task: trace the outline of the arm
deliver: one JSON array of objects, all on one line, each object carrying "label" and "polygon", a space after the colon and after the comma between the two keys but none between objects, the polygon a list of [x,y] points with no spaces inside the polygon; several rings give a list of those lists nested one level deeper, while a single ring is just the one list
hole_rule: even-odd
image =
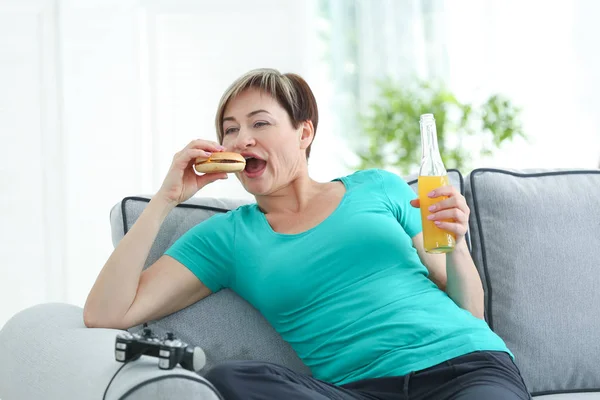
[{"label": "arm", "polygon": [[454,251],[446,254],[447,292],[450,297],[462,308],[470,312],[477,318],[484,319],[484,297],[483,286],[478,272],[469,251],[465,241],[458,242]]},{"label": "arm", "polygon": [[[456,235],[456,247],[453,251],[444,255],[426,253],[424,249],[422,232],[413,237],[413,243],[424,265],[428,268],[432,281],[448,294],[458,306],[470,312],[476,317],[482,319],[484,318],[484,295],[482,283],[475,265],[469,251],[464,238],[468,228],[468,220],[470,211],[463,196],[453,186],[445,186],[436,190],[433,197],[448,197],[436,204],[435,209],[431,210],[433,218],[440,229],[444,229]],[[411,206],[418,208],[420,204],[419,199],[411,200]]]},{"label": "arm", "polygon": [[101,271],[88,296],[84,309],[84,322],[87,327],[126,329],[137,324],[169,314],[187,306],[211,293],[187,268],[168,256],[163,256],[142,273],[143,266],[160,227],[166,216],[173,207],[153,198],[131,229],[120,242]]},{"label": "arm", "polygon": [[460,307],[470,312],[476,317],[482,319],[484,318],[484,296],[482,283],[469,251],[464,240],[458,242],[454,251],[446,254],[432,254],[426,253],[424,249],[422,233],[413,237],[413,243],[419,255],[421,260],[428,270],[430,275],[430,279],[442,290],[446,292],[453,301]]},{"label": "arm", "polygon": [[208,157],[205,149],[217,151],[217,144],[196,139],[174,157],[172,165],[159,192],[154,196],[131,229],[118,244],[100,272],[87,298],[84,308],[84,322],[87,327],[95,327],[125,329],[150,319],[155,319],[183,308],[207,296],[210,292],[204,284],[187,268],[171,257],[163,256],[145,271],[142,271],[152,245],[165,218],[176,205],[186,200],[208,183],[224,178],[223,174],[215,174],[196,176],[190,167],[196,157]]}]

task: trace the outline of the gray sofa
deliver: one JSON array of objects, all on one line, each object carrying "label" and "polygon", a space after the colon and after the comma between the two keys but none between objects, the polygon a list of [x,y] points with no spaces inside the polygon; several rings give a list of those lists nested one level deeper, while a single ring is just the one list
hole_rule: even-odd
[{"label": "gray sofa", "polygon": [[[600,399],[600,170],[507,171],[479,169],[464,177],[457,171],[450,171],[452,183],[464,193],[471,209],[469,244],[485,288],[486,318],[489,324],[507,343],[514,353],[525,380],[535,399]],[[121,364],[114,360],[114,342],[117,331],[109,329],[88,329],[83,324],[81,307],[67,304],[41,304],[16,314],[0,332],[0,400],[41,399],[101,399],[109,381]],[[201,376],[216,362],[227,359],[258,359],[279,363],[300,371],[310,373],[293,351],[251,306],[229,290],[223,290],[181,311],[149,324],[160,335],[170,330],[185,341],[203,347],[207,356],[207,365],[198,375],[178,367],[166,372],[158,369],[157,360],[146,356],[127,365],[115,378],[106,394],[107,399],[217,399]],[[226,212],[244,202],[228,199],[195,198],[176,208],[167,218],[151,251],[147,264],[151,263],[187,229],[216,213]],[[110,212],[114,245],[127,232],[147,203],[148,197],[123,198]],[[416,181],[407,179],[416,190]]]}]

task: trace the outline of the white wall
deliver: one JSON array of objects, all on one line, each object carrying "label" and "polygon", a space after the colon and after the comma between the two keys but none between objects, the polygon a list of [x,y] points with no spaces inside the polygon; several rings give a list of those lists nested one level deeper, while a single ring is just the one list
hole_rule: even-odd
[{"label": "white wall", "polygon": [[508,168],[597,168],[600,161],[600,117],[598,113],[600,81],[597,68],[600,64],[597,48],[598,26],[594,18],[600,11],[600,3],[594,0],[525,1],[515,0],[448,0],[445,7],[448,21],[448,48],[452,86],[466,100],[480,99],[492,92],[499,92],[509,96],[517,105],[523,108],[523,125],[529,141],[519,139],[505,146],[491,158],[480,160],[477,166]]},{"label": "white wall", "polygon": [[[315,58],[308,14],[313,3],[290,0],[217,1],[155,0],[79,0],[39,1],[5,0],[0,4],[0,183],[2,187],[0,253],[0,327],[11,315],[24,308],[44,301],[62,301],[82,305],[97,274],[112,250],[109,221],[109,209],[124,196],[156,192],[168,168],[173,154],[195,138],[215,139],[213,117],[220,95],[233,79],[252,68],[268,66],[299,73],[315,84],[323,80],[311,67]],[[198,195],[247,197],[236,179],[210,185]],[[316,150],[313,159],[317,169],[331,161]]]},{"label": "white wall", "polygon": [[63,240],[65,229],[62,200],[64,193],[60,107],[58,96],[58,65],[54,1],[39,0],[26,2],[4,1],[0,3],[0,234],[0,327],[7,317],[24,306],[51,299],[63,298],[62,278],[64,274],[63,263]]}]

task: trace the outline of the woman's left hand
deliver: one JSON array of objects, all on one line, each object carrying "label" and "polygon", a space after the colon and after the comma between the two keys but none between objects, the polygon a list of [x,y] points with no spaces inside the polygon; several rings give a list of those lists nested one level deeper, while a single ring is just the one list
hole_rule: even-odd
[{"label": "woman's left hand", "polygon": [[[470,210],[463,195],[454,187],[450,185],[438,188],[428,195],[432,198],[447,197],[431,206],[429,210],[432,213],[427,217],[431,220],[440,228],[456,235],[456,239],[457,243],[463,240],[468,229],[468,225]],[[420,208],[420,203],[419,199],[414,199],[410,203],[413,207]]]}]

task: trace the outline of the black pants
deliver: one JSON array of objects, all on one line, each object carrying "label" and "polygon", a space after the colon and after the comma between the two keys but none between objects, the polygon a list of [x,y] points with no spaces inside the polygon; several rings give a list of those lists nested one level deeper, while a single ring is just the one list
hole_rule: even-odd
[{"label": "black pants", "polygon": [[275,364],[252,361],[230,361],[217,365],[207,373],[206,378],[214,384],[226,400],[323,400],[328,399],[351,400],[511,400],[529,400],[530,396],[518,369],[508,354],[503,352],[474,352],[445,362],[424,370],[397,377],[366,379],[338,386],[296,373],[289,369]]}]

